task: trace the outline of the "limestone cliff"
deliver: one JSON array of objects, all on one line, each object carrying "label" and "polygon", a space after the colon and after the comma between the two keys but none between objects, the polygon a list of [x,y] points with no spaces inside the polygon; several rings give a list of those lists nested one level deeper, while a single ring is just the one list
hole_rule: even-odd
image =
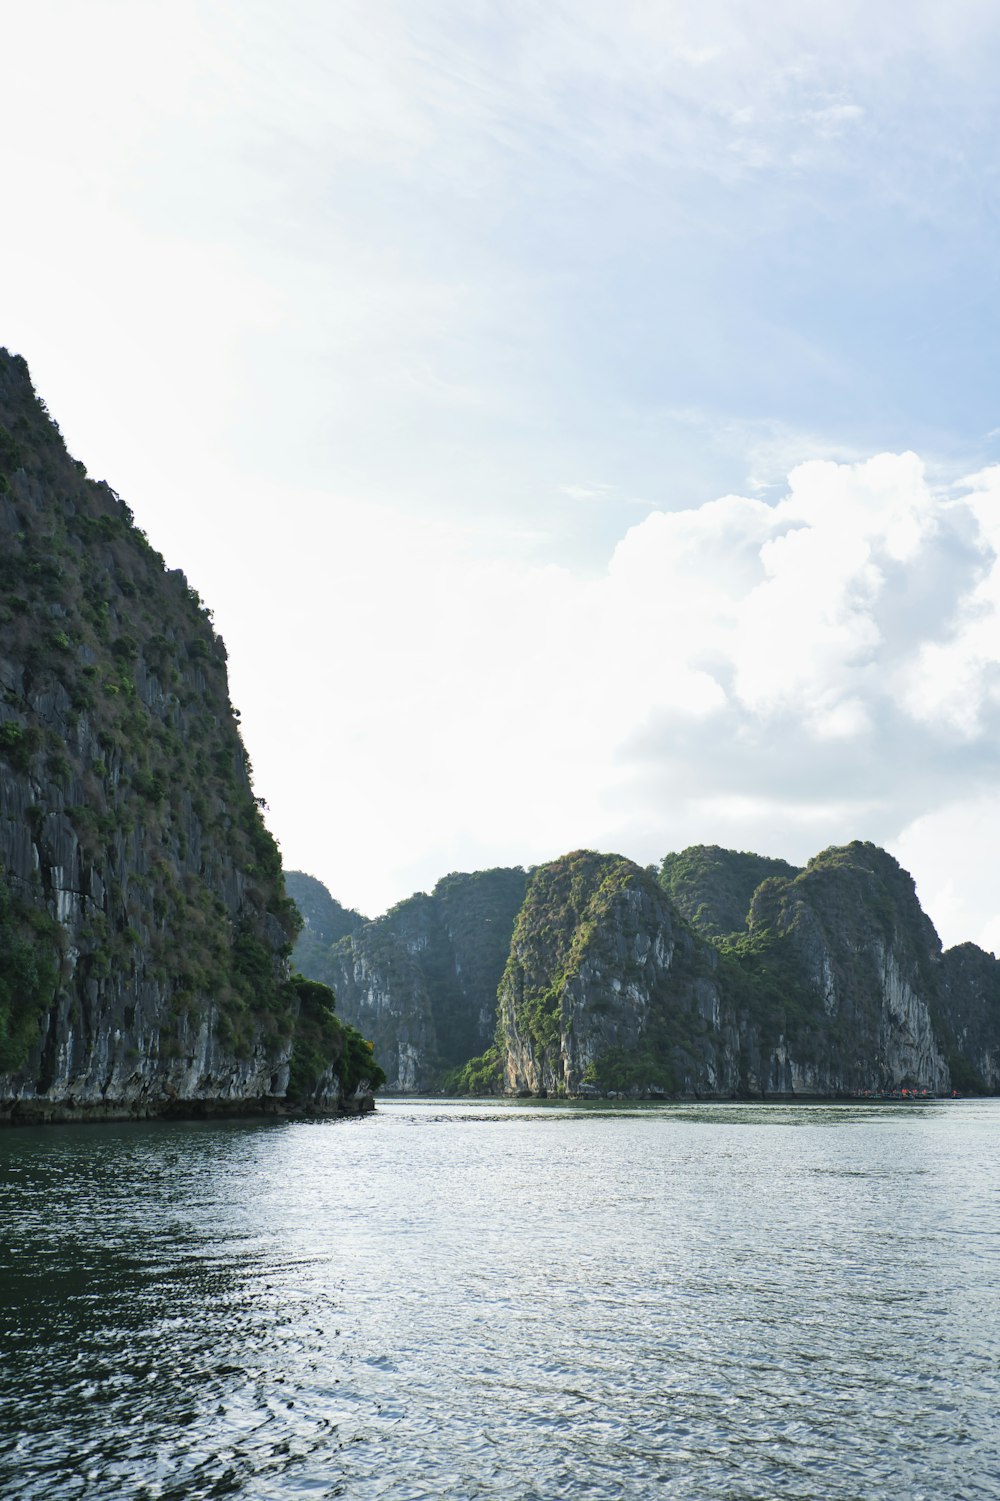
[{"label": "limestone cliff", "polygon": [[321,880],[301,872],[285,872],[285,889],[302,918],[302,927],[295,940],[292,955],[294,967],[304,975],[318,979],[326,963],[326,953],[332,945],[365,925],[368,919],[355,910],[345,908],[333,898]]},{"label": "limestone cliff", "polygon": [[[535,1092],[789,1096],[876,1093],[902,1088],[940,1092],[950,1088],[949,1058],[960,1073],[965,1059],[987,1087],[995,1087],[1000,1044],[1000,965],[977,950],[942,956],[936,933],[919,906],[911,879],[889,855],[870,844],[857,843],[818,855],[802,872],[767,876],[754,890],[734,936],[712,943],[693,930],[652,875],[620,857],[578,852],[535,871],[516,926],[500,992],[496,1044],[466,1070],[467,1087]],[[748,856],[735,855],[733,872],[725,873],[725,851],[708,851],[721,903],[715,912],[700,898],[700,920],[710,932],[728,931],[740,915],[733,894],[748,869]]]},{"label": "limestone cliff", "polygon": [[68,456],[57,429],[33,391],[23,359],[0,353],[0,1117],[77,1118],[282,1105],[290,1083],[300,1099],[331,1105],[361,1082],[358,1052],[316,991],[303,992],[287,981],[287,957],[299,918],[284,893],[280,857],[264,824],[228,691],[225,648],[184,574],[168,571],[120,498]]},{"label": "limestone cliff", "polygon": [[414,1093],[439,1086],[446,1072],[485,1048],[495,1029],[497,985],[507,956],[513,925],[524,895],[526,879],[523,869],[498,869],[444,876],[430,894],[419,893],[401,902],[382,917],[359,926],[324,951],[299,942],[292,957],[303,973],[332,986],[338,998],[338,1013],[372,1039],[388,1077],[388,1090]]},{"label": "limestone cliff", "polygon": [[[815,1052],[833,1057],[846,1038],[867,1058],[882,1059],[890,1086],[901,1071],[941,1082],[943,1061],[956,1089],[1000,1090],[1000,961],[969,943],[942,953],[940,939],[919,905],[912,880],[884,850],[857,841],[843,848],[824,851],[799,872],[788,866],[778,882],[773,869],[739,912],[758,857],[711,847],[696,847],[665,858],[663,873],[682,871],[685,890],[698,892],[698,910],[688,913],[699,930],[711,935],[729,934],[722,946],[738,954],[744,970],[782,974],[790,1023],[802,1032],[802,1013],[809,1014]],[[846,1082],[852,1070],[845,1056],[841,1073]],[[822,999],[822,1015],[815,1012],[816,998]],[[796,1087],[809,1087],[804,1075]],[[760,869],[782,862],[760,862]]]},{"label": "limestone cliff", "polygon": [[535,870],[519,916],[498,995],[497,1062],[501,1086],[509,1091],[577,1094],[612,1089],[641,1093],[675,1093],[703,1085],[728,1092],[736,1079],[717,1075],[722,1050],[717,1044],[732,1022],[722,1014],[715,952],[689,930],[652,875],[620,856],[579,851]]},{"label": "limestone cliff", "polygon": [[821,852],[795,877],[767,879],[756,890],[747,916],[747,936],[731,947],[745,995],[756,989],[762,1040],[770,1050],[769,1089],[791,1092],[874,1092],[904,1086],[940,1091],[950,1088],[949,1072],[933,1017],[939,996],[941,944],[932,925],[920,907],[911,877],[884,851],[867,842]]},{"label": "limestone cliff", "polygon": [[941,963],[941,994],[937,1017],[955,1086],[960,1089],[1000,1092],[1000,961],[969,942],[943,952]]}]

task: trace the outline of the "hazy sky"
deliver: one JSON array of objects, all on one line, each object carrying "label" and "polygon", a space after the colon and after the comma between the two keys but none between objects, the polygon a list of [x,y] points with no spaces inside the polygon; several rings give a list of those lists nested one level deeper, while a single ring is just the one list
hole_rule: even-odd
[{"label": "hazy sky", "polygon": [[1000,402],[996,377],[1000,312],[1000,11],[993,3],[572,0],[282,0],[35,0],[6,14],[0,342],[24,355],[73,452],[124,496],[154,543],[210,603],[230,653],[232,694],[286,864],[320,876],[340,900],[373,913],[453,869],[540,861],[585,844],[651,861],[690,842],[715,842],[797,860],[856,836],[886,844],[908,867],[943,938],[1000,948]]}]

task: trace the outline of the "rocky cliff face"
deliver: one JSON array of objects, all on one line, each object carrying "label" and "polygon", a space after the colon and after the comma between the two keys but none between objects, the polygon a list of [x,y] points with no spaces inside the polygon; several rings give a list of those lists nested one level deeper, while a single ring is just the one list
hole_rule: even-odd
[{"label": "rocky cliff face", "polygon": [[507,955],[515,918],[524,896],[526,876],[520,868],[448,875],[430,893],[409,897],[380,918],[358,927],[323,952],[297,946],[292,957],[303,973],[332,986],[338,998],[338,1013],[372,1040],[393,1092],[417,1092],[438,1086],[444,1073],[484,1050],[495,1028],[497,986]]},{"label": "rocky cliff face", "polygon": [[184,575],[168,571],[117,495],[72,460],[32,387],[25,362],[0,351],[0,1114],[37,1118],[133,1115],[283,1102],[291,1076],[313,1101],[336,1102],[353,1067],[345,1062],[343,1029],[318,1015],[315,993],[301,1033],[310,1062],[294,1054],[302,997],[286,982],[288,949],[299,920],[284,892],[279,854],[262,821],[227,687],[225,649]]},{"label": "rocky cliff face", "polygon": [[743,977],[757,983],[765,1000],[763,1034],[770,1040],[780,1025],[782,1036],[776,1045],[785,1059],[783,1074],[788,1087],[797,1092],[879,1091],[904,1085],[936,1092],[950,1088],[949,1071],[932,1017],[939,995],[941,943],[919,905],[912,880],[890,855],[871,844],[859,843],[823,852],[795,877],[763,881],[753,896],[747,920],[748,936],[730,951],[742,965]]},{"label": "rocky cliff face", "polygon": [[1000,1093],[1000,961],[969,942],[948,950],[942,955],[940,997],[937,1016],[955,1087],[961,1090],[984,1090]]},{"label": "rocky cliff face", "polygon": [[326,953],[333,944],[355,932],[367,923],[368,919],[355,910],[345,908],[333,898],[321,881],[307,874],[294,871],[285,873],[285,890],[298,911],[302,921],[302,927],[294,942],[292,957],[293,966],[304,975],[317,978],[326,963]]},{"label": "rocky cliff face", "polygon": [[[754,855],[700,847],[667,857],[663,868],[683,868],[689,888],[697,888],[702,900],[694,919],[702,931],[713,935],[741,928],[744,941],[733,931],[728,942],[746,968],[762,973],[768,968],[783,978],[793,1027],[810,1014],[816,1052],[843,1056],[841,1075],[845,1088],[869,1088],[869,1059],[879,1062],[886,1088],[906,1077],[933,1080],[940,1089],[950,1083],[959,1090],[1000,1090],[1000,961],[969,943],[944,952],[932,924],[920,908],[912,880],[887,853],[868,843],[857,843],[823,852],[799,873],[790,868],[776,881],[773,871],[751,896],[744,915],[735,923]],[[848,1041],[863,1062],[849,1062]],[[816,998],[822,1000],[822,1016],[816,1013]]]},{"label": "rocky cliff face", "polygon": [[[889,855],[869,844],[855,844],[818,855],[802,872],[765,876],[740,915],[733,895],[748,872],[748,856],[733,855],[733,872],[725,872],[725,851],[707,851],[710,880],[700,880],[699,919],[708,931],[744,930],[714,944],[693,931],[652,875],[620,857],[578,852],[535,871],[515,931],[500,994],[496,1046],[468,1070],[469,1085],[527,1092],[729,1095],[810,1095],[878,1093],[902,1087],[940,1092],[951,1088],[950,1062],[960,1088],[976,1079],[995,1089],[1000,1055],[1000,964],[969,945],[943,956],[934,928],[920,909],[911,879]],[[704,898],[712,883],[721,895],[715,912]]]},{"label": "rocky cliff face", "polygon": [[535,870],[513,936],[510,954],[499,989],[497,1041],[502,1088],[516,1092],[575,1094],[612,1088],[643,1093],[671,1093],[689,1088],[693,1077],[717,1084],[718,1048],[711,1040],[706,1054],[703,1043],[713,1028],[720,1036],[730,1017],[723,1017],[714,950],[693,935],[651,875],[624,858],[580,851]]}]

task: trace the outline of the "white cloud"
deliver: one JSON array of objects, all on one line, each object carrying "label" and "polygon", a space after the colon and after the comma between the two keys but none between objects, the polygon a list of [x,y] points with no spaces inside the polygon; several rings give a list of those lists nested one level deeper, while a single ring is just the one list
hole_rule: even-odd
[{"label": "white cloud", "polygon": [[915,878],[922,905],[932,917],[946,947],[969,940],[1000,956],[1000,894],[997,883],[997,850],[1000,845],[1000,793],[990,792],[967,798],[948,796],[948,789],[943,787],[940,805],[914,819],[891,841],[890,849]]},{"label": "white cloud", "polygon": [[[644,861],[690,841],[714,841],[802,860],[826,844],[860,836],[897,844],[924,871],[948,806],[965,828],[967,801],[982,798],[997,773],[1000,713],[983,711],[973,729],[926,713],[918,689],[931,648],[947,642],[995,555],[984,501],[992,472],[963,500],[928,485],[913,454],[848,465],[806,464],[775,503],[732,495],[683,512],[656,512],[628,531],[599,576],[487,554],[474,532],[318,494],[283,498],[282,524],[314,540],[306,554],[275,552],[269,561],[268,612],[245,610],[245,578],[260,569],[259,537],[273,527],[276,499],[265,491],[244,497],[246,529],[239,539],[218,537],[219,558],[203,557],[203,571],[222,577],[221,549],[228,551],[229,585],[215,602],[257,775],[289,862],[323,876],[340,898],[374,911],[452,868],[505,861],[535,862],[581,844],[620,849]],[[988,705],[989,662],[970,657],[977,703]],[[979,546],[952,557],[942,538],[972,526]],[[950,901],[944,881],[927,889],[932,916]],[[902,608],[915,588],[920,608]]]},{"label": "white cloud", "polygon": [[[983,433],[983,381],[974,362],[990,335],[997,8],[981,0],[899,7],[769,5],[767,27],[742,0],[663,5],[660,0],[531,0],[506,8],[366,0],[270,2],[38,0],[10,17],[3,176],[10,222],[0,242],[5,341],[24,353],[78,455],[125,494],[155,541],[216,607],[261,784],[291,860],[325,875],[338,896],[374,907],[455,865],[544,857],[585,841],[652,858],[681,842],[711,838],[804,858],[822,843],[859,834],[888,839],[939,808],[981,796],[998,769],[1000,471],[988,470],[956,493],[936,487],[913,455],[860,456],[887,444],[961,448],[963,428],[925,434],[947,400]],[[963,283],[966,249],[981,243],[987,272],[951,320],[939,289]],[[659,506],[623,535],[638,494]]]}]

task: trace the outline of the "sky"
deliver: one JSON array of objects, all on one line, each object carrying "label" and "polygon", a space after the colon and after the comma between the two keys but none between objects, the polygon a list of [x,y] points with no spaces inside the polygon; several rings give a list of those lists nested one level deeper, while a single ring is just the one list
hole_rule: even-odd
[{"label": "sky", "polygon": [[5,129],[1,140],[0,343],[23,355],[73,454],[126,498],[153,543],[203,596],[229,649],[231,692],[285,866],[316,874],[339,900],[373,915],[452,870],[541,862],[579,846],[618,851],[646,864],[691,843],[715,843],[803,862],[829,844],[870,838],[904,863],[944,941],[1000,945],[1000,394],[996,375],[1000,325],[1000,11],[991,3],[632,0],[282,0],[36,0],[6,15]]}]

